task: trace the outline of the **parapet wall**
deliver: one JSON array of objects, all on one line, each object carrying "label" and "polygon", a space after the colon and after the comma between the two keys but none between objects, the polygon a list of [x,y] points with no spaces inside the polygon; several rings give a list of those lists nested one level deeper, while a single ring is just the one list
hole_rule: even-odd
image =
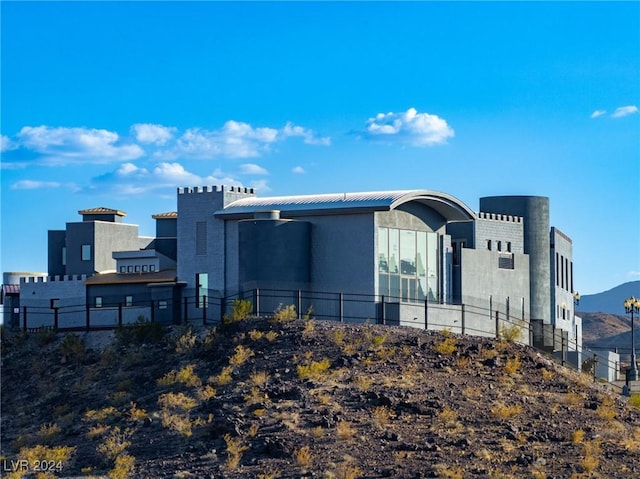
[{"label": "parapet wall", "polygon": [[477,212],[477,218],[480,219],[503,221],[511,222],[522,223],[523,217],[519,216],[493,213],[481,212]]},{"label": "parapet wall", "polygon": [[232,192],[252,195],[256,194],[254,188],[251,188],[236,186],[214,185],[212,186],[190,187],[177,187],[177,193],[180,194],[206,193],[223,192]]}]

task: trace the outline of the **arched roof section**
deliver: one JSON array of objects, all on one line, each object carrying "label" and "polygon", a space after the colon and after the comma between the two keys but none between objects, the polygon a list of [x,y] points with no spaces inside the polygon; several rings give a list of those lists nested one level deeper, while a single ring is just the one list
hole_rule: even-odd
[{"label": "arched roof section", "polygon": [[215,211],[215,216],[227,219],[242,219],[251,218],[255,212],[267,210],[279,210],[283,217],[291,217],[313,215],[346,214],[358,212],[375,211],[389,211],[411,202],[423,204],[436,211],[448,221],[455,221],[475,219],[475,214],[468,206],[450,195],[428,190],[398,190],[371,192],[346,193],[269,197],[247,197],[231,203],[221,210]]}]

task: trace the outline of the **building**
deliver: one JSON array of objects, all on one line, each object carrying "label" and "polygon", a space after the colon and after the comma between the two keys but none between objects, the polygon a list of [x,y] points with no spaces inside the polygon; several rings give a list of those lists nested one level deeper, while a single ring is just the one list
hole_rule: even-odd
[{"label": "building", "polygon": [[562,270],[565,278],[556,287],[556,256],[551,249],[562,248],[562,264],[571,264],[571,252],[564,235],[550,245],[550,237],[559,238],[559,231],[549,226],[549,201],[547,197],[515,196],[481,198],[479,214],[449,194],[427,190],[368,192],[258,198],[251,188],[202,187],[178,189],[178,279],[185,283],[185,294],[200,297],[231,297],[255,290],[303,290],[311,295],[309,302],[319,314],[320,295],[314,299],[313,293],[331,292],[373,297],[371,304],[352,317],[379,320],[385,305],[386,319],[402,324],[425,325],[428,312],[421,304],[431,305],[431,319],[455,330],[455,306],[472,306],[484,312],[466,316],[467,331],[496,335],[501,317],[512,323],[517,320],[527,340],[553,350],[557,345],[558,327],[566,335],[576,331],[576,319],[570,307],[564,313],[571,321],[562,321],[553,313],[558,300],[564,301],[573,294],[572,265]]},{"label": "building", "polygon": [[371,321],[440,329],[494,337],[515,326],[521,341],[553,351],[580,349],[581,325],[573,309],[572,240],[549,223],[549,198],[532,196],[501,196],[480,198],[478,213],[450,194],[429,190],[410,190],[261,197],[250,187],[202,187],[177,189],[177,211],[156,215],[156,238],[139,238],[136,226],[122,223],[124,212],[103,208],[82,210],[83,221],[49,233],[49,279],[26,280],[19,295],[32,307],[41,295],[41,307],[60,314],[74,295],[87,312],[77,314],[72,324],[110,325],[132,321],[138,316],[166,322],[198,318],[219,320],[227,303],[234,298],[250,298],[256,312],[271,313],[281,304],[294,304],[300,313],[312,307],[314,316],[352,321]]}]

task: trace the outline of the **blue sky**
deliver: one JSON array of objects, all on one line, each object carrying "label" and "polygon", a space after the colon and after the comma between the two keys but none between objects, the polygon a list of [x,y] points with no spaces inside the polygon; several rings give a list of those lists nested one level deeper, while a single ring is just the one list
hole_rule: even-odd
[{"label": "blue sky", "polygon": [[152,214],[176,209],[176,187],[235,183],[257,188],[259,196],[350,191],[429,189],[452,194],[477,211],[480,197],[504,194],[550,196],[552,224],[574,239],[575,285],[582,294],[597,293],[640,276],[640,3],[412,2],[405,3],[219,2],[97,2],[1,2],[1,244],[2,271],[46,271],[47,231],[80,219],[79,209],[104,206],[128,212],[125,221],[140,225],[141,235],[154,235]]}]

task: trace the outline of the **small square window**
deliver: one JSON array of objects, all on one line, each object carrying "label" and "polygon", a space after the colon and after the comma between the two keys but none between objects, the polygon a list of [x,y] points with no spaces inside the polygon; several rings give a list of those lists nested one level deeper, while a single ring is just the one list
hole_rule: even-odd
[{"label": "small square window", "polygon": [[158,303],[158,309],[162,310],[167,309],[167,301],[165,300],[160,300]]},{"label": "small square window", "polygon": [[60,305],[60,299],[56,298],[52,298],[51,301],[51,309],[59,309]]},{"label": "small square window", "polygon": [[103,298],[99,296],[98,295],[95,299],[95,307],[98,308],[102,308],[103,306]]},{"label": "small square window", "polygon": [[13,309],[13,313],[15,314],[19,314],[20,312],[20,308],[18,307],[14,307]]},{"label": "small square window", "polygon": [[135,272],[140,272],[141,270],[141,269],[140,265],[135,265]]},{"label": "small square window", "polygon": [[122,273],[126,273],[126,266],[120,266],[119,270],[121,274]]},{"label": "small square window", "polygon": [[134,266],[131,265],[127,266],[127,271],[128,273],[132,273],[133,271],[133,267]]},{"label": "small square window", "polygon": [[150,272],[155,272],[156,270],[155,264],[154,266],[153,264],[149,266],[150,270]]},{"label": "small square window", "polygon": [[142,265],[142,272],[148,272],[148,265]]},{"label": "small square window", "polygon": [[133,304],[133,297],[130,295],[126,296],[125,297],[125,306],[127,307],[131,307]]}]

